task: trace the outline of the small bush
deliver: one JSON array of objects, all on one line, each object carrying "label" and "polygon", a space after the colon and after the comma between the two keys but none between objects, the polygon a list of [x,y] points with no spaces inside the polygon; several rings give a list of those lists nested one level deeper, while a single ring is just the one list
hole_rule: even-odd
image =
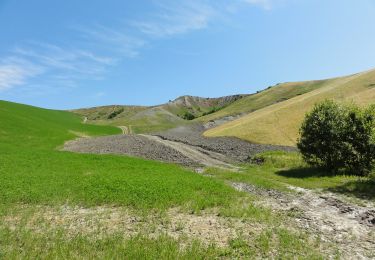
[{"label": "small bush", "polygon": [[305,161],[311,165],[323,167],[333,172],[337,172],[341,170],[346,170],[359,175],[368,175],[373,168],[375,160],[375,107],[370,107],[365,110],[353,105],[348,106],[338,104],[328,100],[316,105],[311,112],[307,114],[300,130],[301,137],[298,142],[298,147],[302,154]]},{"label": "small bush", "polygon": [[192,120],[196,118],[195,115],[190,112],[186,111],[188,112],[185,112],[182,116],[183,119],[188,120]]},{"label": "small bush", "polygon": [[220,110],[222,108],[216,107],[211,108],[209,111],[203,113],[202,116],[206,116],[207,115],[212,114]]},{"label": "small bush", "polygon": [[107,118],[109,119],[113,119],[114,118],[120,114],[124,111],[124,108],[119,108],[121,109],[116,110],[109,114]]}]

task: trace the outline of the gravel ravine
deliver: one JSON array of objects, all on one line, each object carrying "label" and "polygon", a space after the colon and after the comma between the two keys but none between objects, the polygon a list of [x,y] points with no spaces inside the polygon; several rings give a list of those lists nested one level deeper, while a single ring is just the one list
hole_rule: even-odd
[{"label": "gravel ravine", "polygon": [[188,158],[204,166],[209,167],[215,167],[232,170],[239,170],[239,168],[234,166],[230,164],[230,161],[226,157],[221,154],[214,152],[202,149],[202,148],[182,143],[163,139],[158,136],[144,135],[140,135],[149,139],[149,140],[157,142],[175,150],[181,153]]},{"label": "gravel ravine", "polygon": [[65,143],[63,150],[82,153],[111,154],[122,154],[167,162],[175,163],[194,168],[201,166],[222,168],[232,170],[240,169],[231,164],[236,163],[249,161],[251,157],[261,152],[273,150],[282,150],[291,151],[295,148],[267,145],[252,144],[237,138],[229,137],[208,138],[201,135],[206,127],[198,125],[191,126],[181,127],[152,135],[129,135],[129,128],[124,126],[120,127],[123,131],[123,135],[119,135],[91,138],[82,138]]},{"label": "gravel ravine", "polygon": [[151,140],[143,136],[137,135],[115,135],[113,136],[109,136],[93,138],[82,138],[71,141],[65,143],[63,150],[82,153],[105,154],[122,154],[154,160],[156,160],[181,164],[187,166],[198,166],[199,164],[183,155],[183,154],[175,150],[160,143]]},{"label": "gravel ravine", "polygon": [[203,133],[207,128],[201,125],[194,125],[190,126],[183,126],[155,134],[163,139],[182,143],[202,148],[211,151],[222,154],[236,162],[247,162],[255,155],[262,152],[279,150],[284,151],[296,151],[296,148],[292,147],[259,144],[255,144],[233,137],[210,137],[210,138],[202,136]]}]

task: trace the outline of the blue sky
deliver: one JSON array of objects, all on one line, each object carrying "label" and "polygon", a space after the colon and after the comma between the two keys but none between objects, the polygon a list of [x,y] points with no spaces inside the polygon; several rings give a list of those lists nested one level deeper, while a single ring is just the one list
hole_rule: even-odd
[{"label": "blue sky", "polygon": [[354,73],[375,67],[375,1],[371,0],[175,0],[108,0],[104,1],[48,0],[0,0],[0,99],[35,105],[48,108],[64,109],[114,104],[156,105],[185,94],[212,97],[241,93],[251,93],[280,82],[327,78]]}]

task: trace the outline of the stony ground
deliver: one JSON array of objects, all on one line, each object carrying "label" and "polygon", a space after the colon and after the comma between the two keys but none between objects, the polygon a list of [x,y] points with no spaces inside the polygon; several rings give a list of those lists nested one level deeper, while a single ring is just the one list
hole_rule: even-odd
[{"label": "stony ground", "polygon": [[262,152],[275,150],[294,151],[296,148],[290,147],[269,145],[255,144],[233,137],[220,137],[208,138],[201,135],[209,126],[197,125],[191,126],[184,126],[176,128],[163,132],[154,134],[164,139],[183,143],[203,148],[204,149],[222,154],[236,162],[247,162],[255,155]]},{"label": "stony ground", "polygon": [[181,164],[187,166],[194,166],[198,164],[192,160],[191,160],[178,151],[163,144],[152,140],[144,136],[138,135],[116,135],[112,136],[108,136],[95,138],[82,138],[67,142],[64,146],[63,150],[84,153],[107,154],[122,154],[154,160]]},{"label": "stony ground", "polygon": [[66,143],[63,150],[84,153],[111,154],[123,154],[140,157],[148,159],[181,164],[185,166],[192,167],[202,166],[232,169],[236,169],[231,163],[249,162],[253,156],[261,152],[273,150],[280,150],[291,151],[296,148],[278,146],[254,144],[236,138],[230,137],[206,138],[201,135],[206,127],[199,125],[180,127],[164,132],[157,133],[153,135],[130,135],[126,134],[93,138],[82,138],[72,141]]}]

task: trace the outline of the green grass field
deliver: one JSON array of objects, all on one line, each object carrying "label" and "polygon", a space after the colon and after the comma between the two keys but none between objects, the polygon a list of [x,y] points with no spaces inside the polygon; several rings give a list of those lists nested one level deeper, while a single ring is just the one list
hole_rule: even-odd
[{"label": "green grass field", "polygon": [[[323,258],[318,249],[325,245],[296,228],[290,229],[286,215],[272,213],[267,209],[254,205],[253,198],[232,189],[220,178],[207,178],[175,165],[121,156],[76,154],[57,150],[65,141],[81,136],[117,134],[121,131],[115,127],[81,124],[81,118],[68,112],[48,110],[2,101],[0,101],[0,238],[0,258],[8,259],[17,258],[71,258],[76,259],[97,257],[103,258],[153,259],[158,258],[171,259],[240,258],[263,257],[292,258],[296,256],[310,259]],[[200,214],[211,214],[208,218],[218,218],[222,221],[227,221],[230,228],[236,222],[257,226],[243,233],[243,228],[236,229],[236,236],[232,238],[222,247],[212,244],[206,244],[197,236],[181,236],[176,238],[163,231],[157,231],[160,226],[165,227],[174,221],[174,213],[170,213],[171,209],[175,209],[188,219],[200,218]],[[135,218],[139,218],[137,232],[127,235],[129,225],[122,226],[126,231],[121,232],[122,220],[128,210]],[[178,222],[172,232],[184,229],[185,224]],[[113,220],[114,215],[120,218]]]},{"label": "green grass field", "polygon": [[75,138],[74,132],[83,135],[102,135],[119,133],[119,129],[106,126],[100,126],[84,125],[80,123],[80,118],[67,112],[45,110],[1,101],[0,111],[1,125],[1,165],[0,172],[2,179],[0,186],[1,203],[69,203],[89,205],[109,203],[116,205],[124,205],[139,208],[143,208],[179,206],[193,202],[201,208],[223,204],[227,202],[233,192],[224,185],[192,173],[177,166],[128,157],[114,156],[86,155],[57,151],[56,147],[60,146],[67,140]]}]

